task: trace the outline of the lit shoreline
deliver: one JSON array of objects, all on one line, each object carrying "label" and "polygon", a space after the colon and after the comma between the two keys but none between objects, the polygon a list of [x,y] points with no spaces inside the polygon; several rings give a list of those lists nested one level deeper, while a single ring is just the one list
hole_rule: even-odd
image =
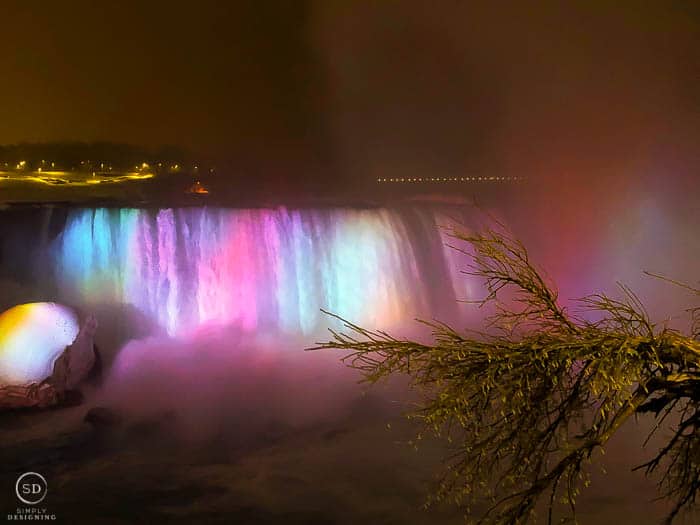
[{"label": "lit shoreline", "polygon": [[75,186],[80,187],[91,186],[101,184],[111,184],[150,179],[155,177],[154,173],[146,172],[101,173],[91,172],[42,171],[36,171],[19,174],[14,172],[0,171],[0,182],[8,181],[19,182],[25,182],[50,185],[53,186]]}]

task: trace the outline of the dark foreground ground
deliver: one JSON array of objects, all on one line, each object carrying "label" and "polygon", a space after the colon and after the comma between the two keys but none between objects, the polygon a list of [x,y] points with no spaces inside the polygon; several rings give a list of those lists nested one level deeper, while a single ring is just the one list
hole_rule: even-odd
[{"label": "dark foreground ground", "polygon": [[[173,430],[173,415],[122,424],[103,431],[82,421],[89,405],[42,412],[5,414],[0,417],[3,445],[0,454],[0,518],[3,522],[18,507],[13,483],[21,472],[34,471],[44,474],[50,486],[47,498],[40,505],[63,523],[117,524],[136,523],[328,524],[462,524],[462,514],[455,508],[421,509],[426,491],[443,451],[437,443],[425,443],[417,453],[405,443],[415,430],[381,392],[355,398],[337,416],[299,427],[270,423],[249,432],[243,417],[214,437],[184,439]],[[583,524],[659,524],[668,504],[652,500],[656,495],[653,484],[641,476],[629,472],[630,465],[641,458],[638,447],[640,441],[631,429],[611,446],[605,459],[607,474],[594,473],[594,485],[581,499],[579,520]],[[678,524],[698,523],[698,514],[682,516]]]},{"label": "dark foreground ground", "polygon": [[6,414],[1,418],[3,445],[1,453],[0,501],[3,517],[17,506],[13,483],[22,471],[42,472],[50,484],[47,499],[40,504],[64,523],[234,523],[238,524],[429,523],[461,523],[461,514],[454,509],[439,509],[429,513],[421,509],[436,449],[420,455],[395,440],[409,436],[408,424],[399,418],[387,401],[369,395],[352,404],[341,420],[314,423],[302,429],[272,423],[247,435],[234,436],[229,431],[205,441],[180,439],[169,431],[169,415],[101,431],[81,421],[88,408],[84,406],[40,413]]}]

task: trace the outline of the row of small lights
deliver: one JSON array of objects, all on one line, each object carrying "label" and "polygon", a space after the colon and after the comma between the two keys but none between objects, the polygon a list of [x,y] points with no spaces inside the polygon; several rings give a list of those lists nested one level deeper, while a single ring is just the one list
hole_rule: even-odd
[{"label": "row of small lights", "polygon": [[[140,165],[135,165],[135,170],[144,170],[152,168],[148,163],[144,162]],[[24,159],[15,165],[14,169],[21,170],[25,168],[27,163]],[[170,169],[176,171],[181,169],[180,164],[175,164],[167,167]],[[112,170],[113,166],[107,166],[103,163],[100,163],[100,168],[105,169]],[[48,163],[43,159],[40,166],[37,171],[41,172],[43,167]],[[91,161],[81,161],[79,165],[83,166],[87,165],[90,166]],[[195,165],[194,168],[195,171],[199,170],[199,166]],[[51,162],[50,164],[53,169],[55,167],[55,163]],[[164,165],[161,163],[156,163],[159,168]],[[9,165],[6,161],[4,165],[6,169]],[[213,172],[215,168],[212,168],[208,171]]]},{"label": "row of small lights", "polygon": [[[100,178],[97,178],[98,172],[92,170],[92,178],[83,180],[71,180],[60,177],[69,174],[65,171],[52,171],[55,167],[55,163],[51,161],[51,171],[43,170],[47,165],[46,160],[41,160],[41,166],[32,172],[40,174],[37,176],[24,175],[19,177],[5,174],[10,172],[0,170],[0,180],[20,180],[37,182],[51,185],[62,184],[66,184],[78,186],[120,182],[127,180],[137,180],[153,178],[155,173],[149,171],[151,167],[150,163],[145,162],[135,166],[135,171],[131,172],[119,172],[123,175],[117,175],[112,173],[113,167],[100,162]],[[27,166],[27,162],[24,159],[16,164],[15,169],[22,172]],[[178,164],[174,164],[165,166],[172,171],[179,171],[182,167]],[[90,160],[85,161],[81,161],[80,165],[85,168],[93,168]],[[110,171],[109,178],[102,178],[106,171]],[[199,166],[194,164],[193,168],[195,172],[199,171]],[[161,169],[164,164],[159,162],[157,165]],[[210,167],[209,172],[214,173],[215,169]],[[8,163],[4,163],[5,167],[9,167]]]},{"label": "row of small lights", "polygon": [[381,183],[386,182],[462,182],[495,181],[520,181],[525,179],[522,177],[496,177],[492,176],[490,177],[462,177],[440,178],[378,178],[377,181]]}]

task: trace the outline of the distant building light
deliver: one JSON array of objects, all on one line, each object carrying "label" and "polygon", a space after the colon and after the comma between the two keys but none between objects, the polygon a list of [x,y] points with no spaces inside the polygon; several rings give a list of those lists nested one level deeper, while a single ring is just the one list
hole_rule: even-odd
[{"label": "distant building light", "polygon": [[186,193],[195,194],[208,194],[209,190],[203,185],[202,185],[200,181],[196,181],[193,185],[186,190]]}]

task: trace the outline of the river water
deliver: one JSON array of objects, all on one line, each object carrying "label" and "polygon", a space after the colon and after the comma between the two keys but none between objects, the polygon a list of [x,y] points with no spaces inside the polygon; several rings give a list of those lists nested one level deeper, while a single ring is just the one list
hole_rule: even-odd
[{"label": "river water", "polygon": [[[460,301],[480,298],[482,284],[461,273],[468,261],[450,246],[449,227],[477,228],[480,214],[464,206],[442,204],[383,208],[256,209],[198,208],[160,209],[114,208],[45,209],[2,212],[0,281],[3,307],[34,300],[57,300],[99,318],[97,343],[107,365],[103,385],[87,389],[85,406],[40,416],[32,415],[6,421],[7,457],[17,471],[33,461],[63,487],[54,495],[53,506],[67,519],[89,522],[99,515],[126,524],[132,517],[175,522],[242,520],[253,523],[374,523],[460,523],[461,514],[448,507],[426,512],[418,510],[444,450],[440,443],[429,443],[416,455],[405,444],[415,430],[401,418],[413,398],[401,379],[373,388],[357,384],[358,376],[337,362],[338,355],[303,352],[304,348],[328,337],[327,329],[341,326],[321,308],[365,327],[385,329],[395,334],[427,338],[414,318],[435,318],[460,326],[478,327],[484,313]],[[563,212],[546,232],[538,218],[542,208],[515,208],[496,214],[524,238],[550,277],[560,283],[563,301],[601,288],[611,291],[618,276],[627,276],[644,254],[645,268],[660,271],[652,244],[684,239],[679,220],[662,207],[641,203],[636,210],[621,211],[601,229],[572,226]],[[632,427],[613,443],[606,462],[611,474],[595,477],[597,482],[582,500],[582,523],[657,523],[668,503],[651,501],[655,495],[653,483],[628,470],[651,452],[640,450],[640,433]],[[97,446],[79,421],[91,405],[109,406],[125,415],[132,430]],[[680,306],[687,298],[641,279],[638,271],[627,282],[652,295],[654,313]],[[94,503],[79,506],[80,493],[93,485],[116,494],[125,504]],[[697,243],[680,247],[686,257],[697,252]],[[671,271],[685,268],[683,260],[673,262]]]}]

